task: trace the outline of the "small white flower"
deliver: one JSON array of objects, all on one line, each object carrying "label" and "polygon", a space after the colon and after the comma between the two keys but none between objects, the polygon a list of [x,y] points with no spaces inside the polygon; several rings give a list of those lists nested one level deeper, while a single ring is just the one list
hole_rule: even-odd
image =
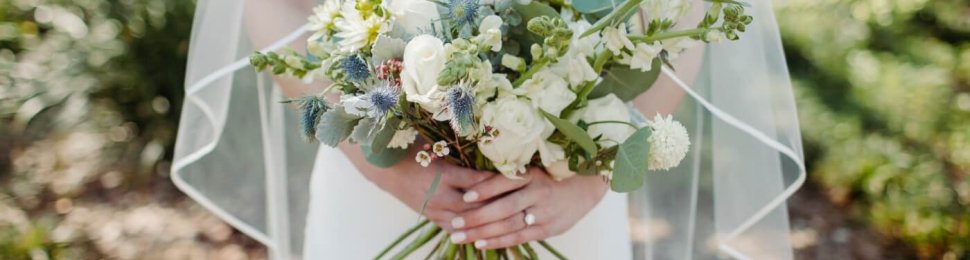
[{"label": "small white flower", "polygon": [[687,13],[691,7],[690,1],[682,0],[646,0],[640,3],[641,10],[643,10],[643,14],[648,21],[655,20],[659,20],[678,21],[680,17]]},{"label": "small white flower", "polygon": [[723,31],[717,30],[710,30],[705,33],[704,38],[707,42],[714,43],[722,42],[722,41],[726,40],[726,35]]},{"label": "small white flower", "polygon": [[336,20],[340,17],[341,13],[340,13],[343,0],[332,0],[328,1],[324,1],[324,3],[318,6],[313,9],[314,14],[308,18],[310,27],[307,30],[317,33],[310,39],[315,39],[327,34],[334,28]]},{"label": "small white flower", "polygon": [[387,148],[396,148],[405,149],[414,142],[418,133],[417,130],[411,127],[406,128],[402,130],[396,130],[390,142],[388,143]]},{"label": "small white flower", "polygon": [[574,32],[569,46],[568,55],[581,55],[585,57],[594,56],[596,47],[600,42],[600,36],[597,34],[590,35],[580,38],[579,36],[593,26],[590,23],[584,19],[580,19],[573,21],[574,17],[576,17],[573,12],[566,8],[562,8],[561,17],[567,22],[567,26]]},{"label": "small white flower", "polygon": [[428,166],[431,162],[432,161],[431,156],[427,151],[419,151],[415,157],[415,161],[419,163],[423,167],[428,167]]},{"label": "small white flower", "polygon": [[648,156],[649,170],[667,170],[671,168],[676,167],[685,156],[689,149],[690,143],[689,137],[686,129],[683,125],[676,121],[669,115],[665,118],[658,113],[652,121],[647,122],[648,127],[651,127],[652,133],[648,140],[650,144],[650,151]]},{"label": "small white flower", "polygon": [[343,5],[341,12],[342,19],[338,19],[335,23],[338,32],[334,35],[340,39],[339,43],[341,51],[346,52],[355,52],[373,43],[379,34],[386,32],[389,28],[385,19],[377,15],[371,15],[366,18],[364,18],[362,13],[356,9],[356,1],[349,1]]},{"label": "small white flower", "polygon": [[503,23],[502,19],[498,16],[494,15],[489,15],[483,19],[479,27],[479,34],[480,42],[491,47],[492,52],[498,52],[502,47],[502,36],[501,27]]},{"label": "small white flower", "polygon": [[643,73],[651,70],[653,60],[657,57],[662,50],[661,46],[658,44],[654,44],[638,43],[633,51],[633,55],[624,55],[624,58],[619,62],[629,65],[631,69],[640,69]]},{"label": "small white flower", "polygon": [[576,94],[568,88],[568,83],[562,78],[549,70],[542,70],[534,75],[523,83],[518,89],[525,89],[525,96],[531,100],[534,107],[541,109],[552,114],[557,115],[576,99]]},{"label": "small white flower", "polygon": [[580,54],[571,54],[567,53],[567,54],[559,58],[558,62],[550,67],[551,70],[568,81],[570,86],[578,86],[584,83],[597,80],[599,76],[594,70],[585,57]]},{"label": "small white flower", "polygon": [[448,146],[447,142],[443,141],[439,141],[435,143],[434,142],[432,149],[432,150],[437,157],[442,157],[446,156],[450,153],[450,149]]},{"label": "small white flower", "polygon": [[674,60],[678,58],[681,53],[685,50],[693,47],[699,44],[697,40],[685,37],[681,37],[668,40],[662,42],[663,49],[667,51],[668,55],[668,60]]},{"label": "small white flower", "polygon": [[624,48],[630,50],[634,49],[634,44],[627,37],[627,30],[625,24],[621,24],[616,27],[606,27],[602,32],[604,42],[607,48],[608,49],[613,52],[613,54],[618,56]]}]

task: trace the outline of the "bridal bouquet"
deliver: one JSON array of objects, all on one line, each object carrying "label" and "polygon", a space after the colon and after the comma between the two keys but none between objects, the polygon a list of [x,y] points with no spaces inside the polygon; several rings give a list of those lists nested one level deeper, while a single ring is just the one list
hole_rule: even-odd
[{"label": "bridal bouquet", "polygon": [[[330,83],[321,93],[289,101],[298,103],[302,110],[302,128],[307,137],[334,147],[344,141],[359,144],[369,163],[388,168],[406,157],[409,146],[419,144],[415,162],[427,167],[434,160],[446,160],[465,167],[498,172],[509,178],[517,178],[531,166],[542,167],[557,180],[576,175],[602,175],[616,192],[629,192],[641,187],[646,171],[676,167],[686,154],[690,144],[686,129],[670,117],[655,116],[653,120],[639,120],[626,103],[648,89],[658,77],[661,66],[668,66],[683,50],[699,44],[736,39],[753,18],[744,14],[743,4],[732,0],[711,0],[705,16],[694,29],[674,30],[674,22],[687,11],[691,3],[686,0],[628,0],[618,3],[607,0],[329,0],[315,9],[308,26],[314,34],[308,39],[307,54],[255,53],[250,61],[257,70],[269,69],[275,74]],[[529,244],[497,251],[479,252],[471,246],[451,245],[444,236],[433,251],[447,259],[504,256],[536,258]],[[441,230],[432,228],[396,256],[404,257],[439,234]],[[421,226],[403,235],[399,242]],[[339,94],[339,101],[327,101]]]}]

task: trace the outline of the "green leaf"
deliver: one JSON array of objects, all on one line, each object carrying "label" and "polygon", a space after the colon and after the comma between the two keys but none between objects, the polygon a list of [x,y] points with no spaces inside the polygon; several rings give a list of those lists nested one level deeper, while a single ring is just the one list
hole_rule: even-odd
[{"label": "green leaf", "polygon": [[420,215],[423,215],[426,206],[428,202],[434,193],[438,186],[440,182],[443,172],[440,167],[436,167],[436,176],[427,192],[425,197],[423,200],[420,212]]},{"label": "green leaf", "polygon": [[597,13],[605,11],[610,10],[614,7],[614,0],[579,0],[572,2],[572,6],[578,11],[585,14]]},{"label": "green leaf", "polygon": [[379,153],[375,153],[371,147],[362,145],[361,148],[366,160],[373,165],[382,168],[388,168],[396,164],[404,158],[407,154],[407,150],[394,148],[386,149]]},{"label": "green leaf", "polygon": [[750,4],[743,2],[732,0],[704,0],[710,2],[727,3],[740,5],[746,7],[750,7]]},{"label": "green leaf", "polygon": [[619,147],[614,163],[614,170],[611,185],[612,190],[618,192],[630,192],[639,189],[643,184],[645,175],[648,168],[648,156],[650,148],[648,139],[652,133],[650,127],[644,127],[637,131],[624,142]]},{"label": "green leaf", "polygon": [[384,127],[376,132],[371,144],[373,153],[382,153],[387,150],[392,148],[387,147],[394,135],[397,130],[397,126],[399,123],[399,119],[393,118],[389,118],[385,123]]},{"label": "green leaf", "polygon": [[581,38],[591,35],[598,32],[607,26],[611,26],[627,20],[638,10],[638,5],[644,0],[627,0],[604,17],[600,19],[595,23],[586,31],[579,36]]},{"label": "green leaf", "polygon": [[375,134],[374,128],[376,125],[374,120],[370,118],[365,118],[360,120],[356,127],[355,126],[353,130],[351,136],[351,140],[362,146],[370,146],[374,138]]},{"label": "green leaf", "polygon": [[347,113],[342,106],[329,110],[322,115],[317,126],[316,137],[320,142],[329,146],[335,147],[341,142],[345,140],[349,137],[360,118]]},{"label": "green leaf", "polygon": [[624,101],[631,101],[651,87],[659,77],[661,63],[659,58],[653,61],[650,71],[644,72],[624,66],[614,66],[606,70],[602,82],[598,84],[588,96],[588,99],[593,99],[605,96],[612,93]]},{"label": "green leaf", "polygon": [[597,146],[590,136],[583,129],[568,121],[560,118],[545,111],[541,110],[539,111],[564,135],[572,141],[576,143],[592,157],[595,157],[597,153]]},{"label": "green leaf", "polygon": [[522,5],[517,3],[513,5],[513,9],[520,14],[524,25],[533,18],[541,16],[559,17],[559,13],[553,8],[547,4],[543,3],[539,1],[532,1],[526,5]]}]

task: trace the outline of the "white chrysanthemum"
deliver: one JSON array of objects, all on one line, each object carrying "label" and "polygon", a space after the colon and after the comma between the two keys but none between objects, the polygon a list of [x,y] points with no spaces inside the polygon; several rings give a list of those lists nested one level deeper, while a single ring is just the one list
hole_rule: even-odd
[{"label": "white chrysanthemum", "polygon": [[390,142],[388,143],[387,148],[396,148],[405,149],[414,142],[418,133],[417,130],[411,127],[401,130],[396,130]]},{"label": "white chrysanthemum", "polygon": [[646,123],[653,131],[648,140],[650,144],[650,150],[648,160],[650,170],[667,170],[671,168],[676,167],[685,156],[689,149],[690,143],[689,137],[686,129],[683,125],[676,121],[669,115],[665,118],[657,114],[653,120]]},{"label": "white chrysanthemum", "polygon": [[349,1],[342,6],[341,13],[342,19],[336,20],[335,24],[337,28],[336,38],[340,38],[339,44],[342,52],[354,52],[374,42],[379,34],[386,32],[389,28],[385,19],[377,15],[370,15],[365,18],[363,13],[356,9],[356,1]]},{"label": "white chrysanthemum", "polygon": [[630,66],[631,69],[638,69],[644,72],[650,71],[652,68],[652,63],[662,50],[661,44],[654,44],[638,43],[633,51],[633,55],[628,55],[624,54],[624,56],[619,62]]},{"label": "white chrysanthemum", "polygon": [[313,9],[314,14],[308,18],[310,27],[309,30],[317,33],[310,39],[315,39],[327,34],[331,30],[335,27],[335,21],[341,16],[341,10],[342,0],[332,0],[330,1],[324,1],[324,3],[318,6]]},{"label": "white chrysanthemum", "polygon": [[621,24],[616,27],[607,27],[602,31],[602,35],[605,45],[613,54],[618,56],[623,49],[634,49],[634,45],[631,40],[627,36],[627,30],[625,24]]}]

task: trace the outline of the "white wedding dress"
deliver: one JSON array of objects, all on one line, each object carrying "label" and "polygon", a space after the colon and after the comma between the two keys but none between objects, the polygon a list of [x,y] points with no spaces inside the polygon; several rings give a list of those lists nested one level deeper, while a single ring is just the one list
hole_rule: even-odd
[{"label": "white wedding dress", "polygon": [[[318,151],[310,185],[310,203],[307,218],[303,259],[371,259],[403,232],[417,223],[420,215],[364,178],[340,150],[322,145]],[[631,259],[632,255],[627,208],[627,195],[610,191],[596,207],[571,229],[564,234],[547,240],[552,246],[571,259]],[[433,245],[429,245],[410,256],[415,259],[423,259]],[[543,259],[556,259],[540,247],[535,247]],[[536,216],[540,218],[554,216]]]}]

